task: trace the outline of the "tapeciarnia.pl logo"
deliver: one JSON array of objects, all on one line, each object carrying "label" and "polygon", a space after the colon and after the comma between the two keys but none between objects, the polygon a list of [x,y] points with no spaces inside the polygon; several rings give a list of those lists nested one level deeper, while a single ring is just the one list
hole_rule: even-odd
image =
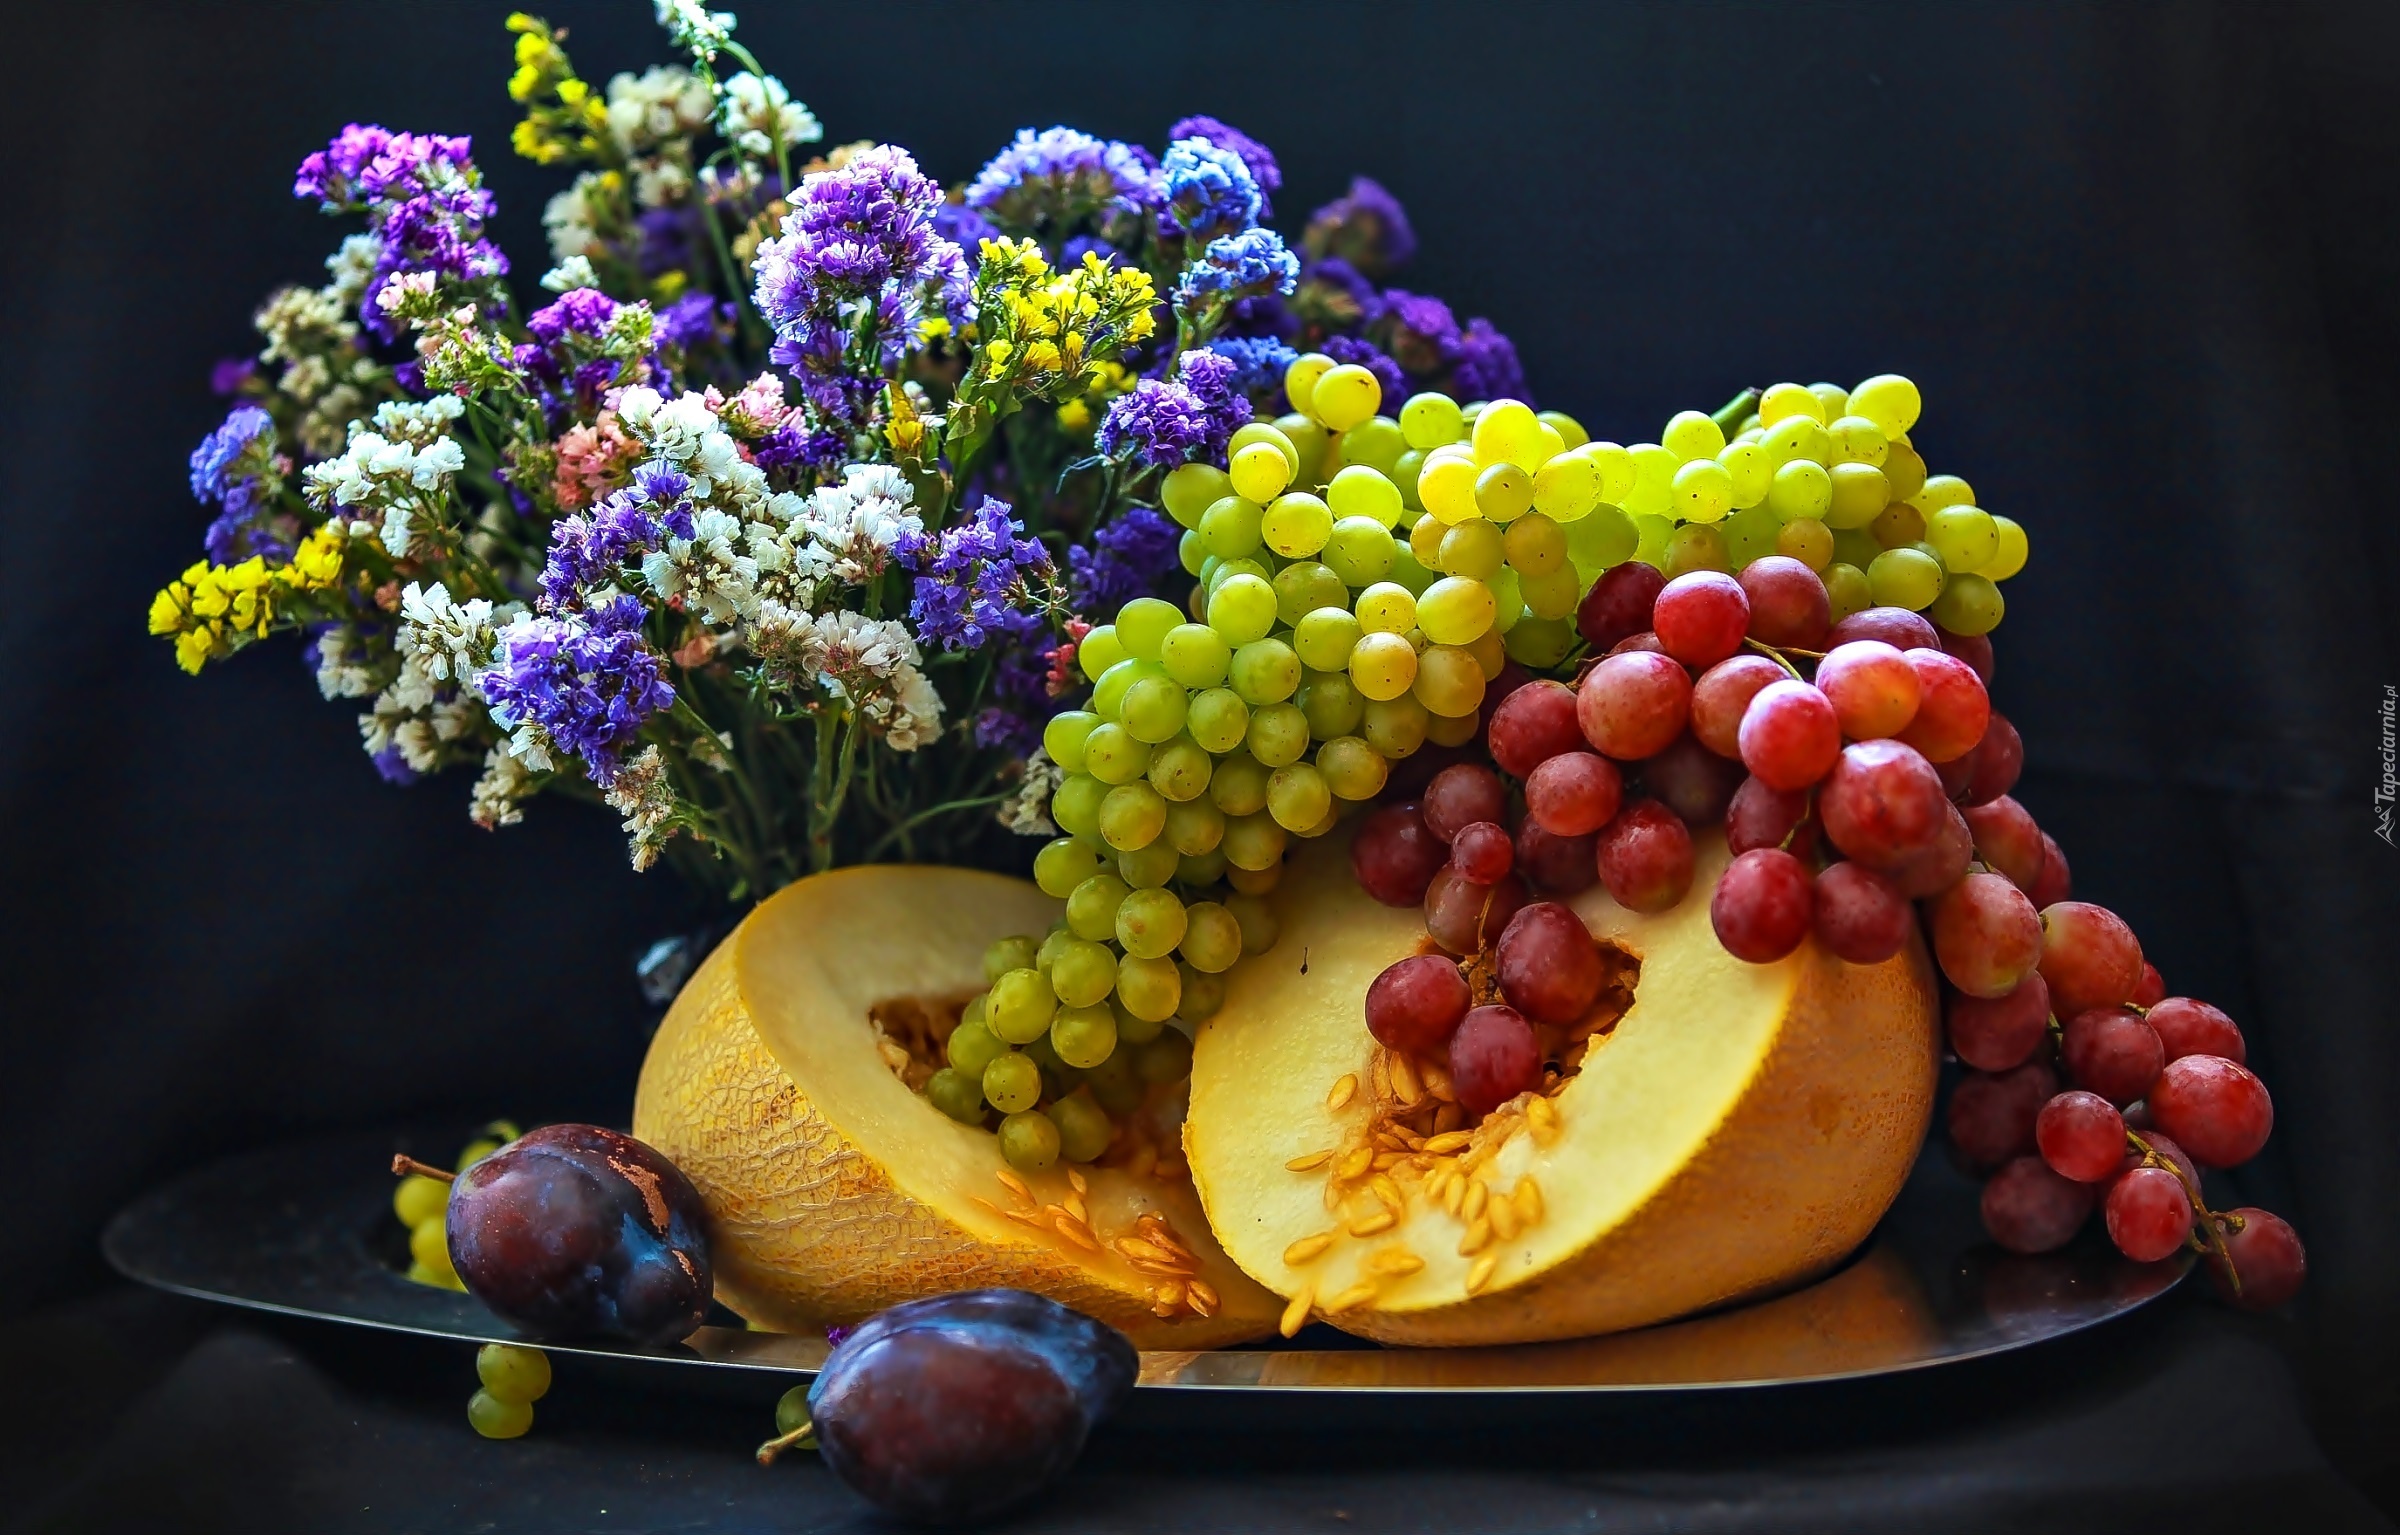
[{"label": "tapeciarnia.pl logo", "polygon": [[2400,799],[2400,763],[2400,745],[2396,745],[2396,726],[2400,726],[2400,687],[2386,683],[2379,706],[2381,777],[2374,794],[2375,811],[2377,823],[2376,834],[2389,845],[2396,845],[2394,824],[2395,802]]}]

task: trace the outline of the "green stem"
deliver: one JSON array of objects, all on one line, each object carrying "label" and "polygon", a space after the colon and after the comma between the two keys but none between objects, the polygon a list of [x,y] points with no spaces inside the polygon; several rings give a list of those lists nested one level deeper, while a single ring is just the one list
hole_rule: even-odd
[{"label": "green stem", "polygon": [[1741,423],[1755,408],[1761,396],[1757,388],[1745,388],[1710,416],[1728,439],[1735,434]]},{"label": "green stem", "polygon": [[862,861],[874,862],[896,839],[904,844],[904,853],[909,851],[910,834],[917,827],[939,816],[995,806],[1004,802],[1011,796],[1000,794],[973,798],[954,800],[928,807],[895,824],[870,848]]}]

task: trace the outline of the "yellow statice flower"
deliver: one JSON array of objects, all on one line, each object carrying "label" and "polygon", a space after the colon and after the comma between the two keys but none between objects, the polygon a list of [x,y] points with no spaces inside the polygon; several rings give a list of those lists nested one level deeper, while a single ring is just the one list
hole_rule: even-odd
[{"label": "yellow statice flower", "polygon": [[981,353],[986,374],[1049,396],[1081,391],[1125,347],[1148,337],[1154,330],[1155,291],[1148,275],[1130,268],[1112,268],[1096,254],[1087,254],[1080,267],[1056,274],[1034,241],[999,238],[982,241],[983,266],[979,274],[979,325],[992,332]]},{"label": "yellow statice flower", "polygon": [[527,116],[512,129],[512,147],[521,156],[544,166],[597,155],[604,141],[606,101],[577,75],[560,41],[566,34],[539,18],[521,12],[508,16],[506,27],[517,36],[514,48],[515,69],[507,85],[511,99],[528,107]]},{"label": "yellow statice flower", "polygon": [[207,660],[228,655],[241,643],[266,636],[279,614],[280,605],[294,595],[327,591],[341,584],[345,537],[330,523],[305,538],[289,563],[271,568],[257,556],[231,566],[198,561],[154,597],[147,617],[150,634],[174,637],[177,664],[196,674]]}]

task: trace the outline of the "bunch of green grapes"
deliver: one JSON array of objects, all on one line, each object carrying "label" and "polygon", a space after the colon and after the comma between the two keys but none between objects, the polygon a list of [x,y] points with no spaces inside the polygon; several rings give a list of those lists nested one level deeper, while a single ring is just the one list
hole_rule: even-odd
[{"label": "bunch of green grapes", "polygon": [[511,1440],[528,1431],[534,1418],[533,1404],[547,1394],[552,1382],[552,1370],[545,1354],[535,1347],[492,1342],[479,1348],[476,1361],[480,1387],[469,1400],[468,1418],[476,1432],[486,1438]]}]

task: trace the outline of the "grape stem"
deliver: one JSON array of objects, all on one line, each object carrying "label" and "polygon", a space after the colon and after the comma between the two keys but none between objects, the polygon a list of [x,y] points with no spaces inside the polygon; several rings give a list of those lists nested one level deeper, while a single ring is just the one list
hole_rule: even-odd
[{"label": "grape stem", "polygon": [[404,1154],[395,1154],[390,1168],[395,1176],[419,1175],[432,1178],[446,1184],[454,1181],[457,1175],[453,1172],[424,1162]]},{"label": "grape stem", "polygon": [[792,1448],[816,1449],[813,1422],[804,1421],[796,1428],[761,1445],[756,1452],[757,1462],[763,1466],[771,1465],[784,1450]]},{"label": "grape stem", "polygon": [[1806,682],[1807,680],[1782,649],[1746,636],[1743,641],[1744,647],[1773,660],[1794,680]]},{"label": "grape stem", "polygon": [[1750,414],[1761,398],[1761,391],[1754,387],[1744,389],[1711,415],[1725,437],[1732,437],[1745,417]]},{"label": "grape stem", "polygon": [[2224,1238],[2224,1230],[2240,1231],[2245,1224],[2238,1215],[2217,1213],[2205,1205],[2197,1181],[2180,1166],[2158,1154],[2153,1146],[2136,1132],[2129,1129],[2125,1132],[2129,1146],[2140,1155],[2144,1167],[2163,1167],[2173,1173],[2184,1187],[2195,1212],[2194,1230],[2185,1239],[2198,1253],[2220,1259],[2236,1298],[2240,1295],[2240,1282]]}]

